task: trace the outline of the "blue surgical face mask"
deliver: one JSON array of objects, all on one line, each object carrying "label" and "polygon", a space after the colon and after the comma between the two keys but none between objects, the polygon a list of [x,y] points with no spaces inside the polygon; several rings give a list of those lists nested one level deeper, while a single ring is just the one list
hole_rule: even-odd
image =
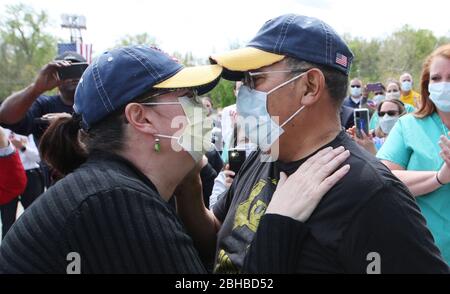
[{"label": "blue surgical face mask", "polygon": [[412,88],[412,82],[410,81],[403,81],[401,85],[401,87],[402,91],[407,92],[411,90]]},{"label": "blue surgical face mask", "polygon": [[433,103],[435,104],[436,108],[443,112],[450,112],[450,83],[448,82],[441,82],[439,83],[430,83],[428,87],[428,90],[430,94],[430,98]]},{"label": "blue surgical face mask", "polygon": [[352,87],[351,89],[350,87],[350,93],[352,97],[360,97],[362,93],[362,92],[361,88]]},{"label": "blue surgical face mask", "polygon": [[385,114],[385,116],[380,118],[379,121],[379,125],[384,134],[389,134],[392,129],[397,121],[399,120],[399,116],[390,116],[387,114]]},{"label": "blue surgical face mask", "polygon": [[383,95],[376,95],[373,100],[375,101],[377,105],[380,104],[384,99],[385,101],[385,96]]},{"label": "blue surgical face mask", "polygon": [[240,122],[245,131],[247,137],[252,143],[256,143],[261,150],[268,151],[273,144],[284,132],[283,127],[299,113],[303,110],[305,106],[301,107],[297,110],[283,123],[279,125],[272,119],[267,109],[267,97],[276,90],[304,75],[303,73],[279,85],[268,92],[264,92],[250,89],[248,86],[242,85],[239,90],[237,100],[237,111],[240,117],[244,119],[244,122]]}]

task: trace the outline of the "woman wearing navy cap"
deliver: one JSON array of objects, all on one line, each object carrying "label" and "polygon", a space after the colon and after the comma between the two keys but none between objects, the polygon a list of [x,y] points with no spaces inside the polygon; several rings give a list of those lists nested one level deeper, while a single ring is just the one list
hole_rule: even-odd
[{"label": "woman wearing navy cap", "polygon": [[[184,68],[169,56],[157,49],[141,46],[129,46],[105,52],[87,68],[77,88],[74,107],[75,115],[70,118],[63,118],[52,124],[43,137],[40,146],[43,158],[53,167],[66,176],[47,191],[18,221],[7,235],[0,249],[0,272],[9,273],[206,273],[204,263],[213,258],[200,248],[198,253],[169,201],[184,178],[195,175],[202,162],[207,143],[210,123],[206,122],[197,94],[208,92],[219,80],[222,69],[219,65]],[[289,203],[289,199],[274,201],[273,215],[266,216],[266,221],[276,221],[287,226],[303,226],[291,219],[305,220],[309,216],[328,186],[318,186],[329,173],[322,173],[323,179],[314,182],[318,187],[315,192],[296,199],[295,215],[291,207],[284,208],[279,203]],[[275,237],[272,241],[264,239],[260,248],[253,245],[255,256],[270,249],[270,242],[277,242]],[[284,236],[296,244],[308,232],[304,227],[298,235]],[[250,270],[272,271],[267,265],[260,266],[257,261]],[[337,166],[341,160],[331,153],[328,160]],[[337,181],[343,174],[339,172],[329,178],[330,183]],[[320,164],[310,161],[316,173],[322,168]],[[282,217],[288,211],[290,218]]]}]

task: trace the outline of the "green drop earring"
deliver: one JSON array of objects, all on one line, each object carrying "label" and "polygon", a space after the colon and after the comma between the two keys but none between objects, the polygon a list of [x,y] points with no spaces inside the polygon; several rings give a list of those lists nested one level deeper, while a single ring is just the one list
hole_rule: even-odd
[{"label": "green drop earring", "polygon": [[154,148],[155,152],[159,153],[161,149],[160,143],[160,139],[158,138],[156,138],[155,141]]}]

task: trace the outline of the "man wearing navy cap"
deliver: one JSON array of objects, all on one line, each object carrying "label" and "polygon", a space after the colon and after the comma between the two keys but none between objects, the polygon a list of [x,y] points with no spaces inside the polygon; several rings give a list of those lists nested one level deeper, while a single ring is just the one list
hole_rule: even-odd
[{"label": "man wearing navy cap", "polygon": [[[407,188],[379,161],[356,145],[341,129],[339,112],[348,87],[348,75],[353,56],[349,48],[330,26],[315,18],[289,14],[267,21],[247,47],[211,57],[211,61],[224,67],[223,77],[232,80],[242,80],[245,84],[240,88],[237,100],[237,109],[247,125],[249,118],[258,119],[258,126],[249,124],[248,136],[253,143],[257,143],[261,150],[248,158],[227,193],[214,207],[213,213],[206,211],[199,206],[193,207],[194,188],[185,195],[178,195],[178,207],[191,213],[184,213],[184,223],[193,234],[203,238],[197,244],[217,244],[215,271],[219,273],[234,273],[242,270],[249,245],[254,241],[255,233],[281,178],[286,186],[286,176],[291,176],[301,164],[320,150],[330,146],[336,148],[342,145],[351,154],[344,164],[350,164],[350,172],[327,193],[306,223],[310,230],[309,236],[304,240],[300,254],[291,257],[290,268],[283,268],[282,272],[305,273],[448,273],[448,267],[442,259],[417,205]],[[255,268],[273,270],[269,264],[278,260],[264,260],[266,256],[259,256],[260,263]],[[300,244],[285,244],[286,240],[270,250],[282,252]],[[256,235],[270,240],[271,236]],[[295,192],[284,187],[283,191]]]}]

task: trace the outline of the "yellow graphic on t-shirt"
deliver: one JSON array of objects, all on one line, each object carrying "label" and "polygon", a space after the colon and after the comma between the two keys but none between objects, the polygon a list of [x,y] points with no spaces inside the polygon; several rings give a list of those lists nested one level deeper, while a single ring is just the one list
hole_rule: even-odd
[{"label": "yellow graphic on t-shirt", "polygon": [[257,184],[253,186],[249,197],[245,202],[240,203],[236,211],[234,224],[233,229],[245,226],[249,228],[252,232],[256,232],[259,222],[261,218],[264,214],[267,208],[267,203],[266,203],[260,199],[255,199],[261,192],[267,183],[267,181],[263,179],[260,179]]},{"label": "yellow graphic on t-shirt", "polygon": [[229,257],[223,249],[221,249],[218,254],[216,268],[215,266],[214,272],[219,272],[223,274],[234,274],[239,273],[239,269],[233,264]]},{"label": "yellow graphic on t-shirt", "polygon": [[256,233],[261,217],[264,215],[268,205],[267,201],[277,183],[277,179],[260,179],[252,188],[249,197],[238,205],[236,211],[231,235],[227,237],[223,240],[224,247],[219,250],[216,262],[215,273],[239,273],[239,269],[243,264],[246,253],[255,233]]}]

